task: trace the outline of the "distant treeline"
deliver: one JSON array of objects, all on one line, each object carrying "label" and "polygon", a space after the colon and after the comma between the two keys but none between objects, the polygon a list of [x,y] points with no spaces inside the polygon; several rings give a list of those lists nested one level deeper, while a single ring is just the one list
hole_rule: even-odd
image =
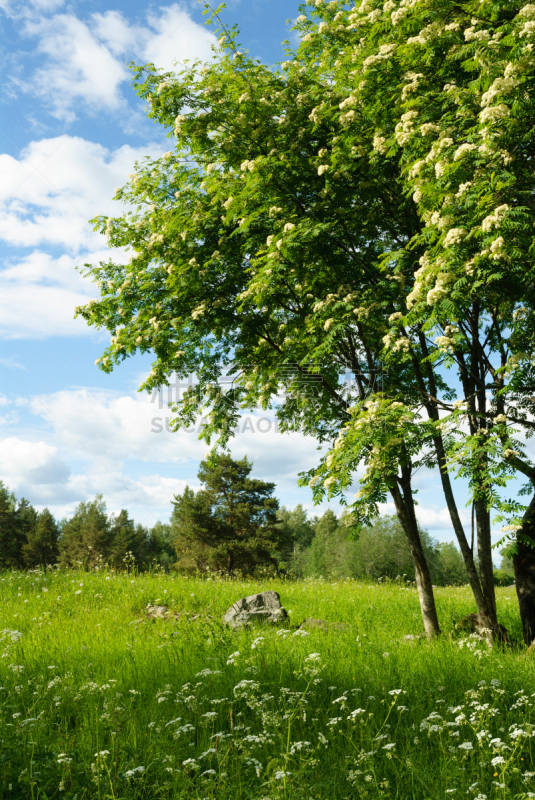
[{"label": "distant treeline", "polygon": [[[281,509],[280,514],[282,522],[300,532],[299,540],[303,543],[295,548],[290,564],[292,571],[304,577],[323,577],[333,579],[346,577],[358,579],[403,579],[414,582],[414,568],[407,539],[396,517],[384,516],[379,518],[373,527],[362,530],[357,540],[351,539],[343,516],[339,518],[330,509],[320,518],[309,519],[300,505],[292,511]],[[425,530],[420,533],[425,556],[430,569],[432,580],[435,585],[461,585],[467,582],[465,568],[461,555],[453,543],[436,542]]]},{"label": "distant treeline", "polygon": [[[124,510],[117,515],[107,515],[105,501],[99,495],[91,502],[80,503],[71,518],[57,521],[47,508],[38,513],[27,500],[18,500],[0,483],[0,569],[22,569],[56,565],[92,569],[100,565],[119,570],[134,568],[141,571],[156,567],[194,573],[200,566],[191,553],[183,548],[183,532],[175,509],[168,524],[158,522],[151,529],[135,523]],[[414,570],[406,538],[395,517],[380,517],[372,528],[363,530],[357,540],[351,539],[343,518],[328,510],[320,517],[309,517],[301,505],[292,510],[282,507],[276,511],[280,531],[278,552],[273,553],[269,568],[276,562],[278,571],[301,577],[414,580]],[[464,566],[459,552],[453,543],[438,542],[422,530],[422,543],[435,585],[459,585],[466,582]],[[501,564],[506,569],[499,571],[503,582],[508,582],[508,564]]]},{"label": "distant treeline", "polygon": [[122,511],[117,515],[107,515],[105,502],[99,495],[92,502],[80,503],[70,519],[56,520],[47,508],[38,513],[29,502],[23,499],[19,501],[0,483],[0,569],[13,568],[19,569],[52,566],[93,568],[106,564],[118,570],[133,567],[144,569],[153,564],[160,564],[167,569],[176,559],[176,553],[169,542],[169,525],[156,524],[150,529],[135,523],[129,516],[127,511]]}]

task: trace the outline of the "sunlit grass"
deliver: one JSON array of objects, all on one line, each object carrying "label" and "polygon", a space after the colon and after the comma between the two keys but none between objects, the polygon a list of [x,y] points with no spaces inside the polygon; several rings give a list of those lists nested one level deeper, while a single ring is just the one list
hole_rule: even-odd
[{"label": "sunlit grass", "polygon": [[[459,634],[455,624],[474,607],[467,587],[435,590],[443,634],[438,642],[407,643],[402,637],[422,631],[416,590],[399,585],[366,585],[353,582],[205,581],[170,575],[119,575],[61,572],[42,574],[5,574],[1,576],[0,647],[0,705],[1,711],[0,798],[125,798],[360,798],[527,797],[534,789],[532,743],[534,663],[522,648],[489,650],[482,641]],[[276,589],[290,614],[290,629],[227,630],[220,617],[237,598],[266,589]],[[521,637],[514,589],[498,589],[499,616],[517,642]],[[348,623],[345,630],[295,632],[306,616]],[[181,614],[179,619],[148,621],[145,607],[158,602]]]}]

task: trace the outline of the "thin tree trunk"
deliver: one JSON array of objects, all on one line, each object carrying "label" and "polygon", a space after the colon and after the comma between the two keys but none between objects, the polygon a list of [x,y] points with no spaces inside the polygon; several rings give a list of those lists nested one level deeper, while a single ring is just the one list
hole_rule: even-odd
[{"label": "thin tree trunk", "polygon": [[473,555],[473,550],[468,543],[460,518],[452,489],[450,476],[447,471],[445,454],[442,439],[438,436],[435,440],[435,448],[439,465],[441,480],[444,494],[452,523],[465,565],[469,581],[479,614],[489,617],[490,608],[478,575]]},{"label": "thin tree trunk", "polygon": [[430,573],[422,546],[415,513],[410,480],[404,481],[403,494],[398,485],[391,486],[390,491],[394,501],[398,517],[408,541],[415,570],[415,575],[424,627],[428,640],[440,634],[440,630]]},{"label": "thin tree trunk", "polygon": [[[488,616],[487,604],[474,561],[473,547],[469,546],[458,511],[447,466],[447,460],[442,436],[438,433],[433,439],[444,494],[453,528],[458,542],[478,611],[480,615]],[[437,402],[437,386],[431,362],[426,357],[425,368],[428,385],[426,389],[424,378],[417,360],[413,362],[417,379],[429,418],[435,422],[439,421],[440,417]],[[419,336],[420,345],[425,356],[429,355],[424,331],[420,331]],[[469,375],[462,375],[464,387],[466,391]]]},{"label": "thin tree trunk", "polygon": [[518,553],[512,557],[515,577],[515,582],[521,617],[524,640],[526,644],[530,644],[535,638],[535,496],[531,501],[523,519],[523,525],[518,534],[530,537],[534,546],[530,547],[525,541],[517,539]]},{"label": "thin tree trunk", "polygon": [[485,499],[477,499],[475,502],[477,526],[477,539],[478,553],[481,582],[485,603],[487,610],[486,615],[493,624],[497,626],[497,618],[496,599],[494,581],[494,568],[492,560],[492,549],[491,534],[490,513],[486,506]]}]

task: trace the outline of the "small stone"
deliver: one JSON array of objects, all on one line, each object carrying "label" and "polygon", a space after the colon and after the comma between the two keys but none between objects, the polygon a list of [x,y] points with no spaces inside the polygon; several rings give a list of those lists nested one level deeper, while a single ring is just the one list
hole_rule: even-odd
[{"label": "small stone", "polygon": [[222,621],[234,628],[243,627],[255,622],[266,622],[272,624],[277,624],[285,620],[288,616],[286,610],[282,607],[279,594],[274,591],[268,591],[243,598],[234,603],[224,616]]},{"label": "small stone", "polygon": [[159,606],[149,606],[147,609],[147,614],[148,618],[154,619],[159,618],[165,618],[168,611],[168,606],[163,606],[157,605]]}]

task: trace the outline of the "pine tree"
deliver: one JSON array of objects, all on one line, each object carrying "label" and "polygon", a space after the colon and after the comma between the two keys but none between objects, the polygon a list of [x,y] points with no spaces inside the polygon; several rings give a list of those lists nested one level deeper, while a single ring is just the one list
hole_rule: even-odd
[{"label": "pine tree", "polygon": [[110,544],[110,527],[106,511],[106,506],[100,494],[92,502],[80,503],[71,519],[62,523],[61,537],[59,542],[60,562],[63,566],[85,566],[89,569],[108,559]]},{"label": "pine tree", "polygon": [[260,566],[277,566],[276,553],[284,550],[287,544],[285,531],[277,520],[278,501],[273,496],[275,485],[249,477],[253,466],[246,458],[236,461],[228,455],[212,455],[201,463],[198,476],[204,488],[196,493],[187,486],[182,495],[176,495],[171,522],[175,547],[183,565],[188,564],[202,570],[213,569],[232,574],[237,570],[253,572]]},{"label": "pine tree", "polygon": [[9,491],[0,480],[0,569],[21,568],[23,564],[22,548],[25,543],[25,538],[20,518],[17,512],[15,496]]},{"label": "pine tree", "polygon": [[23,548],[23,555],[25,566],[29,568],[40,566],[49,566],[57,562],[59,554],[58,542],[59,534],[59,529],[55,519],[49,510],[46,508],[35,517],[35,524],[32,526],[27,534],[27,541]]},{"label": "pine tree", "polygon": [[144,559],[146,554],[147,532],[141,525],[135,525],[134,521],[130,519],[126,510],[122,510],[116,518],[112,518],[110,522],[110,542],[108,559],[110,566],[118,570],[134,567],[141,568]]}]

